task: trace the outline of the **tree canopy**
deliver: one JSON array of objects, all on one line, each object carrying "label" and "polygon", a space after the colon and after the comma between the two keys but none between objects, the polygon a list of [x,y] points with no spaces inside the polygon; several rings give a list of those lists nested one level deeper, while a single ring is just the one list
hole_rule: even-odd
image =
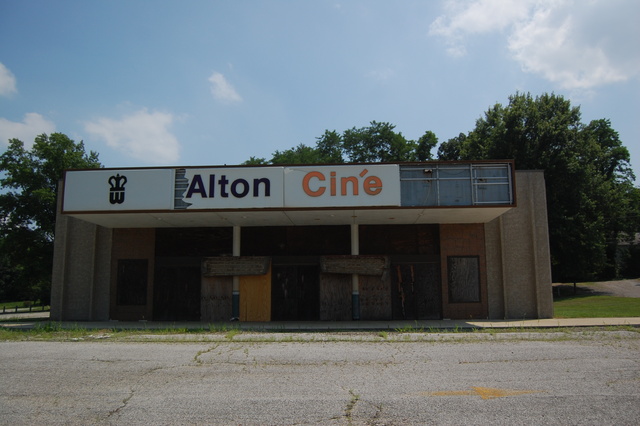
[{"label": "tree canopy", "polygon": [[0,157],[0,184],[3,190],[0,194],[0,211],[2,218],[0,225],[0,299],[10,298],[37,299],[48,301],[53,260],[53,243],[55,227],[58,183],[65,169],[80,168],[99,168],[98,153],[92,152],[86,153],[83,142],[76,143],[62,133],[54,133],[48,136],[44,134],[36,137],[33,146],[26,150],[24,143],[17,139],[10,139],[8,148]]},{"label": "tree canopy", "polygon": [[369,126],[347,129],[340,134],[334,130],[326,130],[322,136],[316,138],[316,146],[312,147],[302,144],[284,151],[275,151],[270,160],[252,157],[243,164],[248,165],[271,164],[308,164],[317,163],[338,164],[347,162],[356,163],[378,162],[425,161],[432,159],[431,150],[439,143],[436,135],[432,131],[427,131],[416,141],[407,139],[399,132],[395,132],[395,125],[385,122],[372,121]]},{"label": "tree canopy", "polygon": [[466,135],[462,134],[441,144],[438,152],[441,159],[452,160],[513,159],[518,169],[540,169],[545,171],[553,275],[555,280],[568,281],[615,277],[619,273],[616,269],[616,246],[621,235],[633,236],[640,228],[638,220],[639,206],[632,200],[637,199],[639,189],[633,186],[634,177],[630,165],[630,156],[609,120],[601,119],[582,124],[580,108],[571,106],[569,101],[555,94],[545,94],[535,98],[528,94],[517,94],[510,97],[508,105],[497,104],[490,108],[477,120],[475,128]]}]

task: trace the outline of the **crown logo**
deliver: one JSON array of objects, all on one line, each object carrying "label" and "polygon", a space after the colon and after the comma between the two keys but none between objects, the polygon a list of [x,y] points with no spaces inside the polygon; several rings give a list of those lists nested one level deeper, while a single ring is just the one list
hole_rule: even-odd
[{"label": "crown logo", "polygon": [[122,204],[125,199],[125,186],[127,182],[127,177],[118,175],[112,176],[108,179],[108,183],[111,187],[109,193],[109,202],[112,204]]}]

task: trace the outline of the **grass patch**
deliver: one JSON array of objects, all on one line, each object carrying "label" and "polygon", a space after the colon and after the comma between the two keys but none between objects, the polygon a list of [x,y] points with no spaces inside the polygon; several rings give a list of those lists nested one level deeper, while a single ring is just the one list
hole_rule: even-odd
[{"label": "grass patch", "polygon": [[417,321],[415,321],[414,325],[409,324],[405,326],[401,327],[395,329],[396,332],[401,333],[420,333],[425,332],[424,328],[419,326]]},{"label": "grass patch", "polygon": [[619,297],[599,295],[578,294],[566,297],[557,297],[554,301],[554,318],[600,318],[623,317],[640,317],[640,298],[623,297]]},{"label": "grass patch", "polygon": [[241,333],[241,330],[237,328],[231,328],[225,335],[225,337],[229,340],[233,340],[233,339],[236,335]]},{"label": "grass patch", "polygon": [[62,327],[61,323],[48,321],[44,322],[39,322],[31,329],[24,329],[8,327],[0,327],[0,341],[19,341],[32,340],[45,341],[49,340],[54,341],[76,341],[81,340],[97,331],[85,328],[77,324],[73,324],[70,326]]}]

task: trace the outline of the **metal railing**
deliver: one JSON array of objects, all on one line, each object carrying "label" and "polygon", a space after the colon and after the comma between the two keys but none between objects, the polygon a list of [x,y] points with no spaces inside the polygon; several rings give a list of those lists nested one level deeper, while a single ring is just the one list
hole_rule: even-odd
[{"label": "metal railing", "polygon": [[456,205],[467,206],[490,205],[512,205],[514,201],[512,186],[512,172],[510,163],[475,163],[461,164],[436,163],[432,164],[412,165],[400,166],[400,177],[402,188],[402,205],[425,206],[445,206]]}]

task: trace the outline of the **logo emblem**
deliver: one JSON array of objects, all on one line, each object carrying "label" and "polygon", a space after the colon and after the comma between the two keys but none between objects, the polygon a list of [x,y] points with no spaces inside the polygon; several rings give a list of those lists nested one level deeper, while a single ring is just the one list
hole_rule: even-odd
[{"label": "logo emblem", "polygon": [[108,180],[109,185],[111,186],[109,194],[109,202],[112,204],[122,204],[125,199],[125,189],[124,187],[127,182],[127,178],[125,176],[121,176],[118,174],[115,176],[111,176]]}]

